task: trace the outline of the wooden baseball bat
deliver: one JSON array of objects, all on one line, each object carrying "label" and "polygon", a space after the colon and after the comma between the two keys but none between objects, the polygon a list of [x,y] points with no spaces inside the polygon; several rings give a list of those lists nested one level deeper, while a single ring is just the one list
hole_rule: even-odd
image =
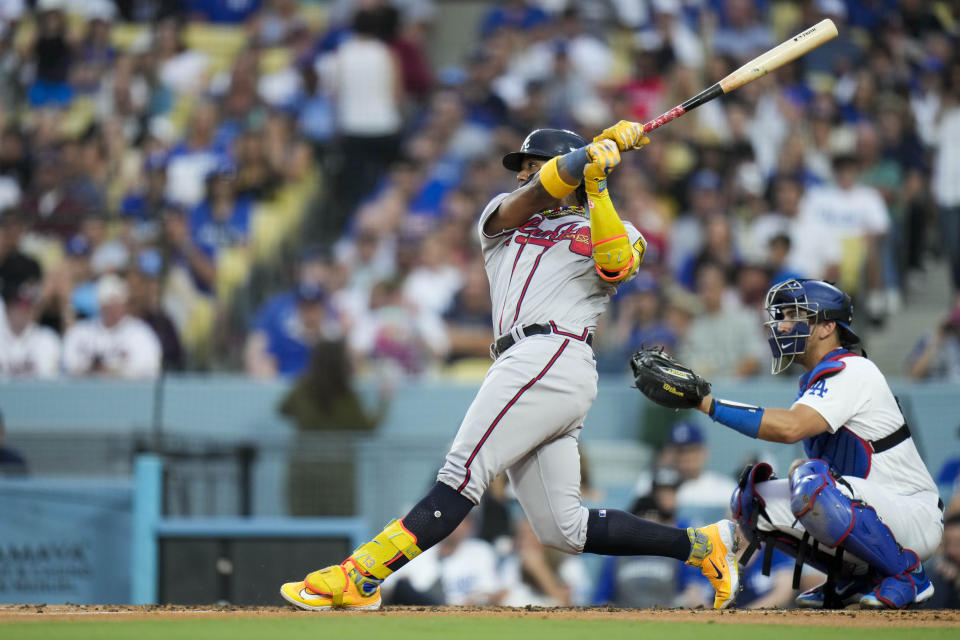
[{"label": "wooden baseball bat", "polygon": [[648,132],[658,128],[689,111],[720,96],[728,93],[796,59],[837,36],[839,32],[831,19],[825,19],[755,58],[707,89],[645,124],[644,131]]}]

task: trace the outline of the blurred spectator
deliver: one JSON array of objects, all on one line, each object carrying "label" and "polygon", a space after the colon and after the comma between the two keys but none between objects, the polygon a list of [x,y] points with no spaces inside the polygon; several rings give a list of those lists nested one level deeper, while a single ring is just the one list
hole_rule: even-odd
[{"label": "blurred spectator", "polygon": [[59,373],[61,344],[59,336],[48,327],[38,325],[35,321],[38,304],[41,294],[41,274],[39,264],[21,253],[0,260],[0,286],[2,290],[2,312],[0,319],[0,378],[55,378]]},{"label": "blurred spectator", "polygon": [[758,53],[768,49],[774,44],[770,28],[762,22],[757,12],[755,3],[750,0],[724,0],[723,21],[714,36],[713,45],[714,53],[731,56],[741,63],[745,62]]},{"label": "blurred spectator", "polygon": [[205,195],[205,183],[210,174],[219,166],[225,166],[227,147],[227,141],[220,138],[217,133],[219,115],[217,107],[212,101],[201,101],[192,111],[187,135],[184,140],[171,149],[166,162],[166,197],[170,202],[183,207],[191,207],[200,203]]},{"label": "blurred spectator", "polygon": [[325,432],[365,433],[374,430],[385,414],[389,399],[393,392],[392,386],[381,386],[377,411],[371,412],[364,407],[355,388],[353,369],[343,340],[321,340],[311,349],[309,366],[284,397],[279,407],[280,412],[292,420],[299,433],[288,470],[288,496],[290,513],[295,516],[352,515],[356,513],[355,463],[351,447],[338,446],[334,456],[324,455],[323,440],[314,437]]},{"label": "blurred spectator", "polygon": [[78,321],[67,330],[63,344],[63,368],[69,376],[100,376],[131,379],[153,378],[160,372],[162,353],[161,345],[152,329],[144,321],[127,314],[128,287],[125,282],[116,275],[109,274],[101,277],[97,283],[96,291],[100,314],[99,318]]},{"label": "blurred spectator", "polygon": [[[264,9],[252,15],[247,25],[252,34],[252,38],[258,46],[269,47],[290,44],[296,32],[308,28],[304,19],[298,12],[297,2],[293,0],[266,0]],[[251,3],[252,6],[260,3]]]},{"label": "blurred spectator", "polygon": [[316,344],[323,339],[335,339],[342,333],[339,321],[326,292],[321,284],[302,281],[294,290],[292,297],[285,296],[267,303],[258,313],[252,324],[252,333],[248,336],[245,351],[245,364],[248,375],[260,378],[268,378],[277,376],[290,377],[300,375],[307,367],[311,352]]},{"label": "blurred spectator", "polygon": [[116,51],[111,43],[110,36],[112,22],[116,12],[115,6],[107,0],[93,0],[86,3],[84,14],[87,20],[83,38],[75,48],[75,59],[70,75],[70,84],[81,93],[91,94],[97,91],[101,77],[108,73],[116,57]]},{"label": "blurred spectator", "polygon": [[[677,594],[677,563],[668,558],[656,556],[610,556],[605,559],[597,581],[593,604],[631,608],[672,607]],[[670,526],[676,526],[676,492],[681,482],[679,472],[669,467],[661,467],[653,471],[650,492],[635,499],[630,512],[647,520]]]},{"label": "blurred spectator", "polygon": [[349,342],[352,350],[373,366],[395,371],[397,375],[418,375],[445,357],[449,349],[449,340],[440,317],[428,309],[417,309],[404,299],[397,279],[376,282],[370,292],[369,301],[369,313],[359,318],[350,333]]},{"label": "blurred spectator", "polygon": [[460,606],[471,605],[480,606],[498,604],[502,592],[497,571],[497,557],[492,544],[474,537],[474,517],[469,514],[448,537],[419,556],[416,563],[407,564],[396,573],[388,603],[396,605],[433,605]]},{"label": "blurred spectator", "polygon": [[932,609],[960,609],[960,513],[953,513],[944,518],[944,528],[940,552],[927,563],[928,574],[935,589],[933,597],[927,602],[925,606]]},{"label": "blurred spectator", "polygon": [[201,17],[214,23],[233,24],[241,24],[256,14],[261,8],[264,0],[233,0],[226,2],[219,0],[186,0],[186,4],[190,13],[195,16]]},{"label": "blurred spectator", "polygon": [[519,516],[515,521],[514,552],[504,560],[501,570],[501,584],[505,585],[507,590],[500,603],[504,606],[581,606],[588,604],[592,587],[590,577],[580,556],[568,555],[556,550],[544,547],[539,541],[525,517]]},{"label": "blurred spectator", "polygon": [[688,189],[690,209],[672,223],[670,228],[668,246],[668,256],[671,273],[678,274],[686,260],[700,251],[704,241],[704,229],[707,221],[711,216],[724,213],[724,203],[721,179],[715,172],[705,170],[696,173],[690,178]]},{"label": "blurred spectator", "polygon": [[462,287],[457,291],[443,316],[446,332],[449,337],[450,344],[448,359],[452,361],[463,358],[487,358],[489,354],[489,347],[493,340],[491,324],[492,311],[488,281],[485,270],[478,261],[474,261],[463,274],[465,281]]},{"label": "blurred spectator", "polygon": [[802,274],[789,267],[788,261],[792,251],[792,242],[790,236],[785,233],[779,233],[769,238],[766,268],[769,274],[769,284],[774,285],[792,279],[803,278]]},{"label": "blurred spectator", "polygon": [[[38,153],[31,186],[24,195],[22,210],[32,231],[38,234],[52,236],[64,241],[79,231],[84,214],[102,212],[102,203],[95,192],[86,189],[87,183],[70,180],[67,164],[61,151],[51,149]],[[70,157],[76,157],[76,145],[70,145]]]},{"label": "blurred spectator", "polygon": [[203,89],[209,72],[209,60],[207,55],[197,50],[188,48],[184,40],[183,23],[173,17],[165,17],[155,24],[153,32],[152,54],[156,56],[157,66],[157,77],[162,84],[176,94],[198,95]]},{"label": "blurred spectator", "polygon": [[908,371],[911,378],[950,382],[960,382],[960,302],[958,302],[934,331],[921,338],[914,346],[908,360]]},{"label": "blurred spectator", "polygon": [[[31,183],[33,171],[33,163],[28,145],[28,137],[13,124],[8,124],[0,135],[0,175],[12,177],[16,182],[20,192],[25,191]],[[12,202],[4,207],[12,206]]]},{"label": "blurred spectator", "polygon": [[37,7],[39,12],[36,35],[31,48],[31,57],[36,66],[34,81],[30,87],[28,95],[32,107],[63,107],[71,101],[73,93],[69,80],[72,52],[68,40],[66,15],[61,5],[57,2],[41,1]]},{"label": "blurred spectator", "polygon": [[166,203],[167,171],[165,154],[156,153],[147,156],[144,162],[145,177],[143,187],[126,194],[120,204],[120,215],[125,228],[123,235],[135,243],[147,243],[155,241],[158,235],[163,208]]},{"label": "blurred spectator", "polygon": [[[771,181],[769,187],[772,198],[772,208],[752,220],[743,243],[745,249],[753,259],[763,259],[767,257],[763,250],[769,248],[771,240],[778,235],[785,235],[792,247],[794,237],[804,232],[798,225],[797,216],[803,193],[803,185],[795,179],[787,176],[778,176]],[[800,258],[790,253],[789,258]]]},{"label": "blurred spectator", "polygon": [[22,454],[17,450],[8,446],[4,442],[6,433],[4,417],[0,413],[0,476],[13,477],[28,476],[28,466],[26,461]]},{"label": "blurred spectator", "polygon": [[526,0],[508,0],[490,9],[481,21],[480,34],[484,39],[500,29],[508,29],[529,30],[542,26],[549,21],[549,16],[537,3]]},{"label": "blurred spectator", "polygon": [[[808,229],[803,246],[795,247],[799,255],[823,255],[814,248],[835,243],[830,249],[834,260],[840,267],[838,285],[853,295],[864,294],[868,313],[875,319],[885,314],[884,286],[882,270],[882,253],[883,239],[890,227],[890,216],[885,203],[877,190],[862,183],[856,158],[849,155],[838,155],[832,160],[835,184],[810,189],[805,195],[798,215],[798,221]],[[823,277],[824,270],[812,272],[811,277]],[[865,279],[866,289],[860,287],[861,279]],[[810,230],[820,230],[816,235]]]},{"label": "blurred spectator", "polygon": [[357,9],[353,20],[351,36],[332,53],[317,60],[319,74],[335,100],[335,109],[343,165],[334,178],[338,216],[349,216],[365,195],[372,192],[388,166],[397,157],[402,119],[403,78],[399,60],[386,43],[394,37],[396,30],[396,12],[391,6]]},{"label": "blurred spectator", "polygon": [[131,315],[143,320],[155,333],[160,343],[162,351],[162,368],[167,371],[179,371],[185,368],[185,357],[177,329],[170,317],[161,307],[161,279],[163,266],[161,253],[154,249],[146,249],[138,255],[134,265],[127,273],[127,284],[129,288],[129,297],[128,304]]},{"label": "blurred spectator", "polygon": [[939,208],[942,247],[951,267],[951,273],[954,295],[960,299],[960,182],[956,176],[960,174],[960,59],[955,55],[946,71],[946,85],[939,111],[939,116],[935,121],[934,145],[936,153],[931,184],[935,200]]},{"label": "blurred spectator", "polygon": [[729,219],[723,215],[715,214],[704,220],[704,238],[702,247],[696,254],[687,256],[675,277],[679,283],[690,290],[694,290],[696,286],[695,278],[700,266],[706,262],[710,262],[722,267],[728,280],[732,279],[741,264],[741,258],[734,244]]},{"label": "blurred spectator", "polygon": [[[222,249],[246,245],[250,233],[252,202],[249,198],[238,196],[236,189],[236,167],[231,163],[220,163],[208,173],[206,181],[206,197],[202,202],[189,212],[189,223],[193,244],[214,262]],[[213,284],[207,280],[206,285]]]},{"label": "blurred spectator", "polygon": [[682,421],[674,424],[671,430],[661,458],[662,464],[668,464],[676,469],[680,474],[681,482],[677,490],[676,505],[678,516],[691,521],[692,526],[700,526],[704,523],[714,521],[728,512],[730,497],[737,485],[731,477],[707,469],[710,453],[703,431],[694,423]]},{"label": "blurred spectator", "polygon": [[598,369],[604,372],[622,373],[627,370],[630,355],[641,348],[659,346],[671,353],[675,351],[677,340],[676,332],[665,320],[665,303],[664,294],[655,278],[648,272],[640,271],[632,281],[620,286],[617,299],[618,303],[615,321],[600,332],[601,342],[595,345],[598,361]]},{"label": "blurred spectator", "polygon": [[455,258],[451,253],[452,248],[440,232],[434,232],[423,239],[420,247],[418,264],[406,277],[403,289],[404,298],[419,308],[438,314],[443,314],[450,306],[456,293],[463,285],[464,275]]},{"label": "blurred spectator", "polygon": [[685,337],[678,346],[677,357],[706,378],[737,377],[751,376],[758,372],[760,365],[768,351],[757,328],[755,317],[743,307],[738,298],[729,299],[727,281],[723,267],[713,262],[702,263],[697,273],[697,294],[702,306],[702,312],[694,318]]}]

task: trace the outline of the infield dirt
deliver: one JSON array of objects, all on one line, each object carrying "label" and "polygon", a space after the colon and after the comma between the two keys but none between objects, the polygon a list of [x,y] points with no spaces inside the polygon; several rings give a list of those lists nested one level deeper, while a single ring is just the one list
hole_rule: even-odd
[{"label": "infield dirt", "polygon": [[124,605],[0,605],[0,623],[63,619],[100,619],[112,616],[125,619],[165,619],[209,617],[277,617],[312,616],[427,616],[549,618],[597,620],[608,619],[648,621],[747,624],[771,624],[867,627],[960,627],[960,610],[863,611],[858,609],[834,611],[762,610],[730,610],[726,611],[669,609],[620,609],[609,607],[576,608],[442,607],[385,607],[375,612],[306,612],[287,607],[194,606],[164,605],[132,606]]}]

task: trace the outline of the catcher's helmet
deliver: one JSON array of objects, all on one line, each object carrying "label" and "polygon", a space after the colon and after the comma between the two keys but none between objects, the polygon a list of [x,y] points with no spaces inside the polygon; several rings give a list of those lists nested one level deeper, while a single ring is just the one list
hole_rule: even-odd
[{"label": "catcher's helmet", "polygon": [[525,139],[519,151],[507,153],[502,160],[503,167],[511,171],[520,171],[524,156],[531,156],[547,159],[570,152],[586,145],[587,141],[574,132],[567,130],[543,128],[532,131]]},{"label": "catcher's helmet", "polygon": [[[811,325],[821,322],[835,321],[842,346],[853,346],[861,341],[850,326],[853,316],[853,306],[849,296],[833,285],[821,280],[803,279],[791,279],[775,285],[767,292],[765,307],[771,319],[764,323],[770,333],[768,340],[773,356],[772,373],[776,374],[784,370],[792,363],[795,356],[803,353],[811,333]],[[778,332],[779,323],[786,320],[794,322],[792,328],[784,333]],[[788,310],[793,310],[788,316]]]}]

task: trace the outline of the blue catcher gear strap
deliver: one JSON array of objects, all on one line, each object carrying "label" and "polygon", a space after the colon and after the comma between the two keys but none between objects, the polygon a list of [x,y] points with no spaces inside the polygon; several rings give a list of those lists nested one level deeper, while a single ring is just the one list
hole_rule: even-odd
[{"label": "blue catcher gear strap", "polygon": [[791,507],[794,514],[814,539],[835,549],[840,547],[852,553],[866,562],[884,576],[895,576],[909,570],[916,562],[916,553],[902,551],[889,528],[878,517],[873,507],[847,497],[839,490],[826,462],[818,459],[811,459],[799,465],[790,476],[791,496]]}]

